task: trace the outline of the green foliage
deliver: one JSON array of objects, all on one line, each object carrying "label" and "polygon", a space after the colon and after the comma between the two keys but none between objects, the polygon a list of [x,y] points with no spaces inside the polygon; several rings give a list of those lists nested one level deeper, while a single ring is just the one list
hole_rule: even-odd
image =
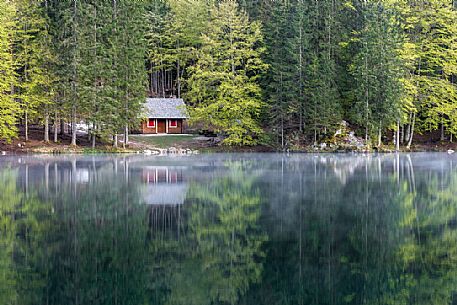
[{"label": "green foliage", "polygon": [[402,139],[410,145],[415,131],[433,131],[440,128],[448,134],[457,134],[457,11],[449,0],[375,0],[323,1],[287,0],[229,0],[225,1],[199,0],[98,1],[90,0],[13,0],[1,2],[0,52],[0,138],[9,141],[16,136],[18,122],[26,131],[29,123],[47,125],[71,122],[72,144],[76,145],[76,123],[89,124],[93,146],[98,139],[110,140],[118,133],[138,128],[145,96],[168,97],[185,97],[196,128],[212,130],[224,136],[226,145],[256,145],[264,133],[272,135],[277,145],[283,148],[322,141],[331,138],[343,119],[360,130],[362,126],[368,139],[396,130],[398,123],[404,132]]},{"label": "green foliage", "polygon": [[261,89],[257,81],[261,73],[265,70],[266,66],[260,57],[263,52],[261,28],[259,22],[250,22],[245,12],[240,12],[235,1],[223,1],[211,9],[211,17],[207,27],[207,31],[202,38],[202,45],[199,51],[197,63],[189,69],[190,75],[188,82],[189,90],[186,96],[191,106],[191,118],[196,123],[201,123],[206,128],[210,128],[227,135],[223,142],[228,145],[255,145],[262,132],[258,120],[262,106],[261,95]]},{"label": "green foliage", "polygon": [[410,95],[414,96],[414,102],[416,110],[419,114],[419,127],[423,130],[436,130],[441,123],[455,133],[455,128],[457,97],[455,78],[457,71],[457,14],[451,2],[445,1],[438,1],[411,3],[407,1],[402,8],[406,27],[408,31],[408,42],[412,45],[405,54],[409,55],[410,71],[410,77],[409,82],[411,86]]},{"label": "green foliage", "polygon": [[14,30],[16,26],[15,18],[16,8],[14,2],[6,1],[1,1],[0,4],[0,139],[5,139],[8,141],[17,136],[17,130],[16,125],[20,110],[19,106],[15,99],[14,92],[14,87],[17,81],[15,73],[16,66],[13,54],[14,34]]},{"label": "green foliage", "polygon": [[372,134],[380,129],[385,129],[401,119],[404,107],[402,103],[403,85],[401,80],[405,72],[404,67],[399,55],[403,37],[398,29],[399,25],[397,21],[398,17],[395,10],[381,2],[372,1],[358,6],[360,13],[363,17],[361,28],[353,38],[357,51],[350,67],[350,71],[356,83],[354,90],[354,99],[351,110],[355,122],[365,126],[367,135]]},{"label": "green foliage", "polygon": [[16,68],[18,72],[17,95],[21,105],[22,113],[26,115],[25,120],[36,119],[42,118],[44,114],[43,110],[48,108],[52,104],[55,88],[53,83],[55,80],[51,66],[53,64],[54,58],[51,47],[50,35],[48,31],[49,26],[45,15],[45,11],[40,2],[32,0],[17,0],[17,29],[15,32],[15,48]]}]

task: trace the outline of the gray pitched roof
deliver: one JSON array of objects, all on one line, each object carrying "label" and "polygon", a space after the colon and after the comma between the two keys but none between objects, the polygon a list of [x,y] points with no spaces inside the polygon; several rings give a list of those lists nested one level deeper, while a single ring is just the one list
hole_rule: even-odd
[{"label": "gray pitched roof", "polygon": [[177,119],[181,118],[183,119],[187,118],[186,108],[183,99],[173,98],[147,98],[144,106],[145,116],[149,118],[162,118]]}]

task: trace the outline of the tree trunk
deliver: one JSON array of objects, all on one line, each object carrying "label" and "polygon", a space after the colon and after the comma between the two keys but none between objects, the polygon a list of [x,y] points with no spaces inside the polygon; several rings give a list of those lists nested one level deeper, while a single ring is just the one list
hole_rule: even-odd
[{"label": "tree trunk", "polygon": [[25,123],[24,121],[25,125],[25,141],[28,141],[29,140],[28,131],[28,114],[26,110],[25,112],[25,117],[24,119]]},{"label": "tree trunk", "polygon": [[283,150],[285,145],[284,138],[284,121],[282,117],[281,119],[281,146]]},{"label": "tree trunk", "polygon": [[397,121],[396,139],[396,151],[399,151],[400,149],[400,120]]},{"label": "tree trunk", "polygon": [[377,146],[380,147],[382,144],[382,134],[381,127],[379,127],[378,130],[378,142]]},{"label": "tree trunk", "polygon": [[410,136],[408,140],[407,149],[411,149],[410,148],[412,144],[414,133],[415,119],[415,115],[417,114],[413,113],[413,115],[410,130],[411,128]]},{"label": "tree trunk", "polygon": [[95,124],[93,130],[94,133],[92,135],[92,148],[95,148],[96,146],[96,141],[95,128]]},{"label": "tree trunk", "polygon": [[61,118],[60,121],[60,135],[62,135],[62,137],[65,133],[65,122],[63,118]]},{"label": "tree trunk", "polygon": [[[95,129],[96,131],[97,126],[94,125],[96,124],[92,124],[92,138],[91,136],[92,144],[92,148],[95,148],[97,138],[95,134]],[[90,135],[90,132],[89,133]]]},{"label": "tree trunk", "polygon": [[45,118],[44,127],[44,142],[49,143],[49,115],[47,109],[45,115],[44,120]]},{"label": "tree trunk", "polygon": [[178,59],[177,64],[177,97],[180,98],[181,98],[181,86],[180,69],[180,62]]},{"label": "tree trunk", "polygon": [[405,141],[405,142],[409,141],[411,131],[411,127],[412,113],[409,114],[409,119],[408,123],[406,127]]},{"label": "tree trunk", "polygon": [[57,112],[56,110],[54,117],[54,123],[53,128],[54,126],[54,143],[57,143],[58,141],[58,119]]},{"label": "tree trunk", "polygon": [[125,125],[124,134],[124,138],[123,147],[124,149],[128,146],[129,142],[129,129],[128,124]]},{"label": "tree trunk", "polygon": [[445,141],[445,130],[444,125],[445,124],[441,123],[441,128],[440,141]]},{"label": "tree trunk", "polygon": [[118,136],[119,135],[115,134],[113,136],[113,147],[118,148]]},{"label": "tree trunk", "polygon": [[72,135],[71,144],[72,146],[76,146],[77,145],[76,142],[77,138],[76,133],[76,110],[74,105],[72,108],[72,116],[71,123]]}]

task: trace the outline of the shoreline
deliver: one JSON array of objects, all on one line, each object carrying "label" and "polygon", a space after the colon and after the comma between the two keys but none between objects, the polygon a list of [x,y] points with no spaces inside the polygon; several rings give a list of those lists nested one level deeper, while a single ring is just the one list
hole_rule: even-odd
[{"label": "shoreline", "polygon": [[[63,154],[130,154],[163,155],[167,154],[188,155],[202,153],[306,153],[314,154],[325,153],[392,153],[396,152],[395,148],[391,143],[377,147],[368,147],[360,145],[354,145],[347,143],[336,143],[328,146],[324,143],[319,145],[306,145],[298,146],[287,149],[283,149],[269,145],[262,144],[254,146],[223,146],[213,138],[206,137],[199,135],[152,137],[137,135],[130,135],[129,145],[123,149],[120,141],[117,148],[108,143],[97,143],[96,147],[92,148],[91,144],[85,137],[78,137],[78,146],[70,146],[71,139],[66,135],[62,136],[57,144],[53,142],[45,143],[42,139],[42,132],[33,132],[27,142],[22,135],[8,144],[0,140],[0,155],[52,154],[56,155]],[[457,143],[438,141],[419,141],[412,145],[411,149],[401,146],[399,152],[403,153],[424,152],[449,152],[457,151]]]},{"label": "shoreline", "polygon": [[382,154],[397,153],[422,153],[429,152],[454,153],[457,149],[457,145],[451,148],[445,145],[440,146],[432,145],[420,145],[414,146],[410,149],[402,148],[398,151],[390,147],[384,147],[380,149],[313,149],[313,147],[306,147],[303,149],[293,149],[283,150],[270,147],[261,146],[237,147],[212,146],[202,147],[180,147],[172,146],[163,148],[161,147],[140,147],[134,145],[124,149],[120,147],[116,148],[104,145],[99,146],[94,149],[90,147],[80,146],[73,147],[66,145],[57,146],[55,145],[49,146],[45,145],[32,147],[23,147],[13,148],[0,145],[0,155],[4,156],[9,155],[68,155],[73,154],[78,155],[101,154],[133,154],[156,155],[194,155],[202,153],[279,153],[302,154],[346,154],[350,153],[367,154],[372,154],[377,153]]}]

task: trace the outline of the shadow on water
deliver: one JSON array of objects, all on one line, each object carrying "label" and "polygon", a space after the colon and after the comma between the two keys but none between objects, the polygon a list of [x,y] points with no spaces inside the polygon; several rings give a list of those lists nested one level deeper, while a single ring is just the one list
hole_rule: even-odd
[{"label": "shadow on water", "polygon": [[443,154],[381,155],[337,155],[222,154],[186,157],[100,156],[73,156],[5,157],[0,159],[0,304],[318,304],[457,304],[457,158]]}]

